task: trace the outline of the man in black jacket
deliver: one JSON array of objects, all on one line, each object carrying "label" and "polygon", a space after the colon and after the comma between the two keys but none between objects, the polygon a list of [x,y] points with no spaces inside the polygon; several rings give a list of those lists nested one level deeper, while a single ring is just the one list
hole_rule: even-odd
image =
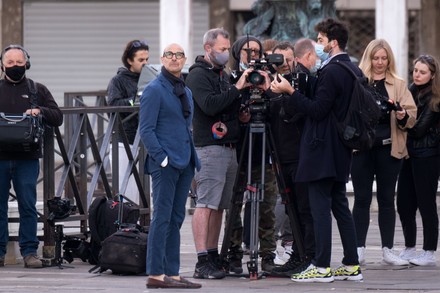
[{"label": "man in black jacket", "polygon": [[190,67],[186,82],[187,86],[192,90],[194,101],[193,136],[197,153],[201,163],[201,170],[195,174],[197,201],[192,221],[192,226],[198,259],[195,269],[194,278],[205,279],[219,279],[225,277],[225,272],[218,267],[217,262],[219,257],[218,250],[218,243],[224,210],[229,208],[235,178],[237,170],[236,147],[240,134],[238,115],[241,101],[240,90],[249,86],[246,77],[250,69],[234,85],[229,83],[229,75],[224,71],[224,67],[228,61],[230,46],[229,34],[225,29],[215,28],[206,32],[203,39],[205,55],[196,57],[195,64]]},{"label": "man in black jacket", "polygon": [[[344,52],[348,39],[348,30],[345,24],[333,19],[326,19],[315,25],[318,33],[318,43],[323,43],[325,52],[329,52],[330,56],[324,63],[318,74],[314,97],[310,98],[295,90],[286,79],[280,77],[280,83],[276,78],[272,83],[272,91],[280,93],[286,93],[290,95],[289,102],[291,106],[306,115],[306,120],[300,146],[300,158],[295,181],[308,183],[309,200],[314,226],[316,250],[315,255],[310,266],[300,273],[292,275],[291,279],[296,282],[331,282],[335,279],[344,280],[363,280],[362,274],[359,266],[356,243],[356,233],[351,213],[349,209],[345,185],[348,180],[352,155],[352,151],[343,144],[338,135],[336,122],[344,117],[347,111],[353,88],[352,78],[343,67],[333,63],[337,61],[346,63],[361,76],[360,69],[350,62],[348,54]],[[335,270],[330,270],[331,254],[331,248],[332,212],[335,217],[338,225],[344,250],[342,265]]]},{"label": "man in black jacket", "polygon": [[[315,245],[313,224],[313,220],[310,211],[309,201],[306,184],[301,182],[295,182],[295,177],[297,172],[300,155],[299,151],[301,135],[302,135],[305,117],[303,113],[298,112],[295,108],[287,107],[288,95],[282,95],[271,99],[271,126],[274,136],[275,144],[279,157],[281,165],[281,169],[287,189],[286,192],[288,196],[285,200],[289,210],[296,213],[301,236],[300,240],[304,246],[305,255],[302,259],[298,252],[298,247],[296,242],[292,243],[294,247],[289,259],[283,266],[274,268],[271,273],[277,276],[281,276],[290,277],[292,274],[297,273],[308,267],[315,253]],[[292,62],[290,73],[282,75],[291,83],[296,83],[296,87],[307,96],[313,96],[313,89],[316,79],[310,71],[315,65],[318,58],[316,54],[312,40],[308,39],[301,39],[296,42],[294,46],[282,43],[275,47],[273,52],[289,56],[288,52],[291,50],[296,62]],[[293,235],[292,227],[288,227],[292,230],[290,235]]]},{"label": "man in black jacket", "polygon": [[[8,201],[11,181],[15,191],[20,216],[19,239],[20,252],[23,257],[25,268],[42,268],[42,263],[37,254],[39,242],[37,235],[37,225],[38,217],[36,208],[37,192],[37,181],[39,174],[39,160],[42,156],[42,148],[41,144],[29,149],[18,147],[14,150],[5,150],[0,147],[0,266],[4,266],[4,260],[8,238]],[[44,85],[35,82],[36,94],[31,92],[32,82],[26,78],[25,71],[30,68],[29,55],[24,48],[18,45],[10,45],[3,50],[1,56],[1,67],[6,79],[0,81],[0,112],[22,116],[24,113],[34,116],[42,115],[42,120],[46,125],[56,127],[61,125],[63,121],[63,115],[50,92]]]}]

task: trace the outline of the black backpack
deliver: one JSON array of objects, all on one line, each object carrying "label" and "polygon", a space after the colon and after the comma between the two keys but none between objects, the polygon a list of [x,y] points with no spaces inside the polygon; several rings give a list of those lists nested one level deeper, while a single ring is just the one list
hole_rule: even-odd
[{"label": "black backpack", "polygon": [[103,241],[118,230],[118,227],[122,224],[132,224],[135,226],[139,219],[140,211],[137,207],[130,203],[124,202],[123,207],[123,216],[122,220],[118,220],[120,202],[109,199],[105,196],[97,196],[90,205],[88,218],[89,222],[89,228],[91,236],[90,245],[90,254],[89,263],[95,265],[99,262],[99,254],[101,250]]},{"label": "black backpack", "polygon": [[[146,271],[146,259],[148,234],[132,227],[130,228],[123,228],[117,231],[108,237],[101,243],[102,247],[99,257],[99,274],[107,270],[111,270],[113,274],[125,275],[136,274],[141,274],[145,275]],[[93,269],[89,271],[93,273]]]},{"label": "black backpack", "polygon": [[371,90],[366,77],[362,75],[361,77],[355,74],[353,70],[346,64],[337,60],[334,64],[339,64],[348,71],[354,77],[353,82],[353,89],[349,106],[346,114],[343,120],[337,122],[337,127],[339,136],[345,146],[351,149],[358,150],[368,150],[372,148],[375,140],[375,130],[381,116],[381,111],[374,95]]}]

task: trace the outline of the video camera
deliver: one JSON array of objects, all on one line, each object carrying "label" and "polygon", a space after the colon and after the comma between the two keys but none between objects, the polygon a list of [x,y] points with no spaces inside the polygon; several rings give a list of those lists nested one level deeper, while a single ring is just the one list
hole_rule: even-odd
[{"label": "video camera", "polygon": [[55,198],[47,200],[47,205],[49,213],[47,220],[49,224],[54,225],[55,220],[60,220],[64,219],[68,217],[76,211],[76,206],[71,204],[70,200],[68,199],[62,199],[59,197],[55,197]]},{"label": "video camera", "polygon": [[253,68],[253,71],[249,74],[247,78],[247,82],[251,83],[253,85],[258,85],[263,84],[265,79],[258,70],[267,71],[273,74],[277,70],[271,65],[279,66],[284,63],[284,56],[281,54],[270,54],[265,57],[258,59],[250,60],[248,64],[250,68]]}]

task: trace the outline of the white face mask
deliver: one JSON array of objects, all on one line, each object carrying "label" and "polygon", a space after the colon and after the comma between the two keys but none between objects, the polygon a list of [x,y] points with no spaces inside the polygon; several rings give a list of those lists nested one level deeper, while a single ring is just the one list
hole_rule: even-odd
[{"label": "white face mask", "polygon": [[317,58],[315,64],[310,71],[312,73],[316,73],[319,69],[321,66],[321,59]]}]

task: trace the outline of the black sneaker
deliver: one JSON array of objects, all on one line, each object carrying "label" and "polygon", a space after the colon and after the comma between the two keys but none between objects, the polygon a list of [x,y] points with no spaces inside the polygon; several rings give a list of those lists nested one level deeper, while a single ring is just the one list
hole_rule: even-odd
[{"label": "black sneaker", "polygon": [[196,266],[195,267],[195,271],[193,277],[196,279],[221,279],[225,277],[226,276],[225,272],[220,270],[207,258],[205,260],[197,262]]},{"label": "black sneaker", "polygon": [[269,272],[270,272],[276,267],[274,261],[274,255],[269,254],[267,255],[262,256],[261,265],[261,267],[262,271]]},{"label": "black sneaker", "polygon": [[[293,273],[296,272],[299,267],[302,267],[303,262],[296,254],[292,254],[288,261],[283,265],[278,267],[274,267],[272,271],[271,270],[270,275],[274,276],[283,277],[288,277],[290,278]],[[310,260],[306,258],[307,259],[309,264],[310,264]]]},{"label": "black sneaker", "polygon": [[219,258],[221,257],[217,255],[216,257],[212,257],[210,258],[212,265],[221,271],[225,272],[225,274],[228,274],[229,272],[229,261],[225,258]]},{"label": "black sneaker", "polygon": [[243,273],[242,262],[242,260],[237,258],[233,258],[229,259],[229,273],[239,274]]}]

